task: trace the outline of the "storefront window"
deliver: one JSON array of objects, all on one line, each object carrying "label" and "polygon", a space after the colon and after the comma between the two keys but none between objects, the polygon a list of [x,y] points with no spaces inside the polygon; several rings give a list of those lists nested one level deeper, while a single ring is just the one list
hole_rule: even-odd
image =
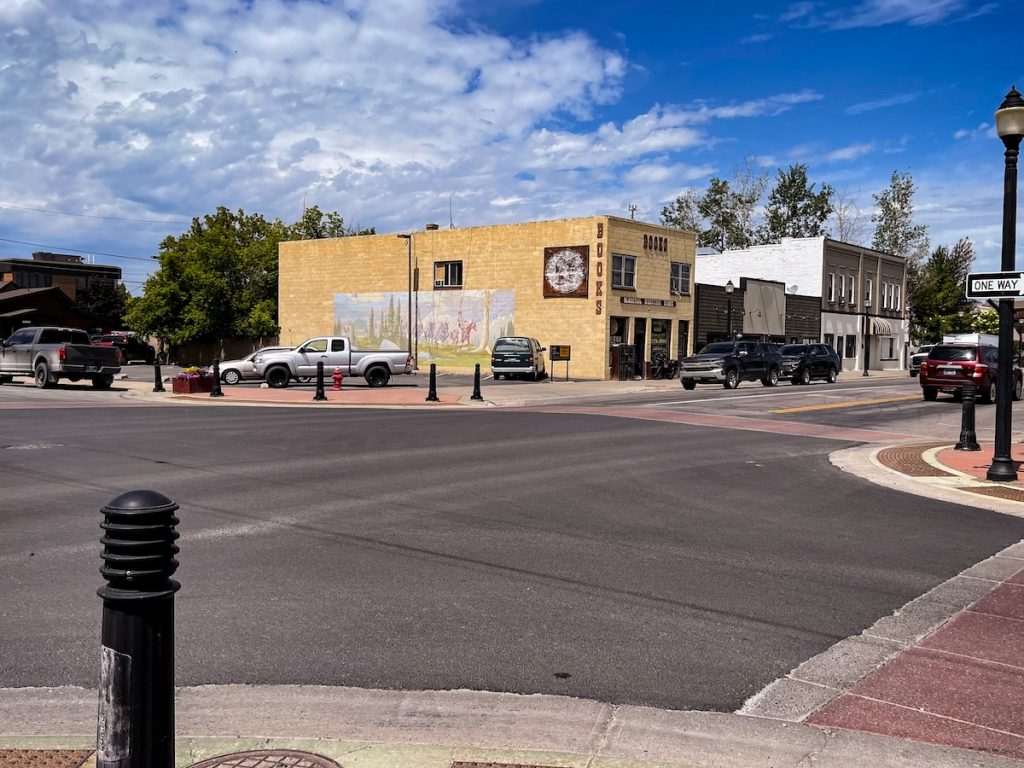
[{"label": "storefront window", "polygon": [[652,319],[651,324],[651,350],[652,358],[656,350],[663,349],[667,355],[669,351],[671,322],[670,320]]}]

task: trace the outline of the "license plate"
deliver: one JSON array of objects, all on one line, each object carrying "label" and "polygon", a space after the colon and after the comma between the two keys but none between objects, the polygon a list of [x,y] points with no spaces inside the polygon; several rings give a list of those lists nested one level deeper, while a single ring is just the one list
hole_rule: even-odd
[{"label": "license plate", "polygon": [[87,371],[94,372],[98,370],[98,366],[94,365],[87,365],[86,368]]},{"label": "license plate", "polygon": [[942,374],[948,376],[954,376],[958,374],[959,370],[957,367],[947,367],[940,369]]}]

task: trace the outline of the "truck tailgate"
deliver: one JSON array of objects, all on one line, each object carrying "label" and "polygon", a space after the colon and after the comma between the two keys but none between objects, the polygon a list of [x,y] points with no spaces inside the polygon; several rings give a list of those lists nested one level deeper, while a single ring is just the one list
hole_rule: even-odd
[{"label": "truck tailgate", "polygon": [[118,348],[87,345],[65,344],[64,366],[68,368],[117,368],[120,364],[120,358]]}]

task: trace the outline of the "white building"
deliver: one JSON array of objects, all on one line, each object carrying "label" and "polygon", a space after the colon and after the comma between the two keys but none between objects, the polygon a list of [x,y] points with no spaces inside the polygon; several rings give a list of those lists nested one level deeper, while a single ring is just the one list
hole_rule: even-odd
[{"label": "white building", "polygon": [[821,297],[821,340],[837,349],[845,370],[864,370],[865,358],[868,370],[906,370],[906,348],[909,343],[909,323],[905,315],[906,265],[904,258],[823,237],[808,238],[783,238],[780,243],[710,254],[697,251],[695,267],[695,281],[706,284],[723,285],[730,281],[737,286],[743,277],[784,282],[786,293]]}]

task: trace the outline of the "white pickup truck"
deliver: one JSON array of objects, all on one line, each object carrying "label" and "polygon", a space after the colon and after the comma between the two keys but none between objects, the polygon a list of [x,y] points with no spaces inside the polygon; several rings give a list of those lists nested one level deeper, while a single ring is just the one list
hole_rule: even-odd
[{"label": "white pickup truck", "polygon": [[412,358],[405,351],[365,350],[354,349],[347,337],[322,336],[308,339],[291,350],[271,352],[258,355],[253,361],[256,372],[273,388],[287,387],[292,379],[316,376],[318,362],[323,362],[325,379],[329,379],[335,368],[340,368],[344,376],[362,376],[370,387],[382,387],[387,385],[393,375],[408,374],[412,372]]}]

